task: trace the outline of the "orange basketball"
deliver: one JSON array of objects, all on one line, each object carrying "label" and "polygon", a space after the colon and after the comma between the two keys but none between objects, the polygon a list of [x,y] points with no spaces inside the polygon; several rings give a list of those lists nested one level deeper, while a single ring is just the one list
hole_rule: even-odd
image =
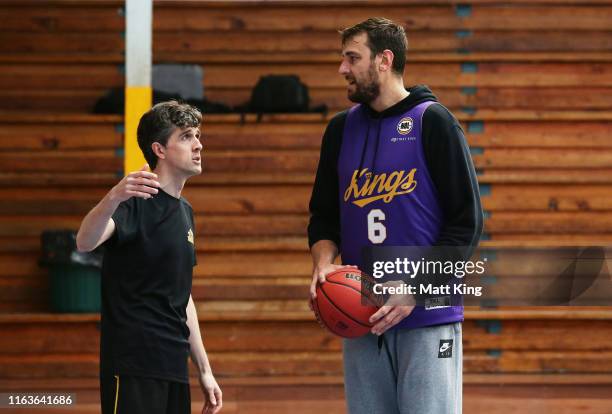
[{"label": "orange basketball", "polygon": [[370,282],[370,278],[357,269],[353,268],[345,268],[332,272],[326,276],[326,282],[322,284],[317,284],[316,292],[317,296],[313,304],[315,314],[320,324],[336,335],[347,338],[353,338],[365,335],[369,332],[372,326],[368,320],[379,308],[373,304],[371,297],[366,288],[364,297],[361,292]]}]

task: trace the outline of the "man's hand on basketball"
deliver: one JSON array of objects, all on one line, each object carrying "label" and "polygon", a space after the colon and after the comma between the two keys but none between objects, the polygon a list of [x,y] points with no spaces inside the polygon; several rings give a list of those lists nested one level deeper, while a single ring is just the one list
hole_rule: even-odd
[{"label": "man's hand on basketball", "polygon": [[[372,333],[376,335],[381,335],[410,315],[415,306],[415,301],[412,295],[400,294],[390,295],[386,303],[375,313],[370,317],[369,322],[374,325],[371,330]],[[391,285],[395,286],[402,282],[396,281],[385,282],[385,285]]]},{"label": "man's hand on basketball", "polygon": [[204,373],[199,376],[199,380],[202,391],[203,391],[205,403],[201,414],[216,414],[222,409],[222,392],[213,375],[210,373]]},{"label": "man's hand on basketball", "polygon": [[356,268],[356,266],[352,266],[331,264],[321,265],[315,266],[312,276],[312,281],[310,287],[310,296],[309,305],[311,310],[313,310],[312,302],[316,297],[316,288],[317,282],[321,283],[325,283],[327,275],[339,269],[346,268]]},{"label": "man's hand on basketball", "polygon": [[148,163],[146,164],[138,171],[132,172],[126,176],[111,190],[110,195],[112,199],[119,203],[124,201],[132,197],[139,197],[147,199],[158,193],[158,188],[161,186],[157,180],[157,175],[149,171]]}]

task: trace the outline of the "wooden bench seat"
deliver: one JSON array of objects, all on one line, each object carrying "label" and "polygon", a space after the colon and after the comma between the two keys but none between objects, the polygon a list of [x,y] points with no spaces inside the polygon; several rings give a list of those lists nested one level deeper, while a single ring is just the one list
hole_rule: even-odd
[{"label": "wooden bench seat", "polygon": [[[612,122],[612,111],[585,111],[579,110],[569,111],[551,110],[545,111],[523,110],[503,110],[485,109],[467,113],[457,112],[457,118],[462,122],[476,121],[539,122],[589,122],[593,123]],[[45,111],[40,113],[25,113],[21,111],[15,111],[1,110],[0,115],[0,124],[34,125],[47,124],[66,125],[81,124],[123,124],[123,115],[106,115],[75,113],[66,113]],[[212,124],[228,124],[236,126],[245,125],[249,127],[260,125],[267,123],[277,125],[280,129],[280,125],[315,124],[323,128],[330,118],[323,117],[319,114],[264,114],[259,120],[256,114],[251,113],[242,118],[240,114],[213,114],[205,115],[205,122]]]},{"label": "wooden bench seat", "polygon": [[[490,171],[497,169],[526,169],[563,171],[563,169],[609,169],[612,164],[612,150],[584,149],[542,149],[494,148],[476,151],[472,156],[475,168]],[[216,173],[263,173],[284,175],[293,173],[304,174],[316,171],[320,151],[314,150],[232,150],[220,151],[210,150],[205,152],[204,164],[205,172]],[[0,153],[0,162],[5,170],[15,173],[76,173],[93,170],[109,174],[115,173],[117,178],[122,177],[123,161],[117,154],[117,150],[89,150],[85,151],[6,152]]]},{"label": "wooden bench seat", "polygon": [[[499,357],[464,352],[464,373],[491,374],[500,373],[536,375],[541,373],[596,374],[608,373],[610,369],[612,354],[608,352],[505,352]],[[341,356],[340,352],[319,352],[283,353],[276,352],[264,353],[217,353],[209,352],[211,362],[220,378],[279,375],[287,376],[299,371],[303,375],[342,375]],[[63,378],[95,378],[98,373],[98,353],[87,355],[48,355],[0,357],[0,375],[6,379],[46,378],[52,376]]]},{"label": "wooden bench seat", "polygon": [[[525,29],[539,31],[561,28],[568,30],[579,29],[588,31],[607,29],[606,18],[612,14],[608,1],[597,1],[600,7],[596,9],[579,6],[579,2],[560,2],[553,8],[543,6],[548,1],[540,2],[536,7],[525,1],[473,1],[469,14],[461,16],[454,4],[438,0],[427,2],[410,0],[399,3],[390,1],[355,1],[353,8],[346,8],[342,1],[322,2],[318,1],[284,2],[270,2],[268,7],[259,7],[243,2],[202,2],[197,4],[169,0],[156,5],[157,20],[155,28],[161,31],[174,31],[178,22],[193,31],[201,31],[213,28],[218,31],[241,30],[245,31],[336,30],[368,17],[375,11],[384,16],[410,16],[400,21],[409,30],[424,30],[489,29],[494,26],[509,31]],[[180,4],[190,13],[181,13],[182,9],[174,6]],[[542,19],[542,14],[548,15],[550,19]],[[204,10],[210,10],[209,15]]]},{"label": "wooden bench seat", "polygon": [[[594,212],[579,211],[575,212],[496,212],[490,215],[485,221],[485,231],[492,234],[500,233],[509,234],[515,233],[526,234],[586,234],[609,233],[612,228],[612,213],[606,212]],[[196,216],[196,232],[212,237],[216,237],[301,236],[305,234],[308,219],[307,215],[283,214],[274,215],[254,215],[250,216],[220,215],[201,217]],[[21,236],[37,236],[45,229],[70,228],[75,229],[79,227],[82,217],[76,216],[55,215],[51,216],[28,216],[27,221],[21,221],[21,216],[0,216],[0,236],[7,237],[14,235]]]},{"label": "wooden bench seat", "polygon": [[[592,63],[576,62],[572,63],[558,62],[552,63],[486,62],[473,63],[467,59],[463,62],[449,63],[431,63],[407,62],[405,78],[409,85],[422,83],[430,85],[433,89],[440,88],[474,87],[485,88],[540,88],[581,87],[586,84],[591,88],[608,88],[612,86],[612,79],[605,74],[610,72],[611,63],[604,62]],[[116,64],[94,63],[90,64],[50,65],[15,63],[7,64],[0,64],[0,90],[38,90],[42,88],[53,90],[103,89],[122,86],[124,82],[121,68]],[[272,73],[279,74],[296,74],[312,89],[332,89],[340,96],[345,96],[346,81],[336,73],[340,62],[322,63],[273,63],[233,64],[208,64],[204,66],[205,74],[203,84],[206,91],[239,89],[243,92],[250,92],[260,76]],[[214,100],[214,94],[209,97]]]},{"label": "wooden bench seat", "polygon": [[[612,377],[608,374],[473,374],[465,373],[464,378],[464,384],[469,386],[488,385],[508,387],[513,386],[534,386],[538,385],[551,386],[609,386],[612,382]],[[291,386],[304,387],[322,387],[326,386],[337,387],[343,387],[343,376],[302,376],[298,375],[286,376],[279,376],[223,378],[224,394],[232,395],[238,387],[247,387],[253,391],[265,387],[287,387]],[[0,379],[0,386],[7,391],[24,389],[33,390],[47,390],[52,391],[69,389],[87,393],[84,401],[97,398],[93,394],[98,391],[99,383],[98,379],[86,378],[73,379],[69,378],[50,378],[48,379],[15,379],[10,382]],[[199,391],[199,386],[193,378],[191,384],[193,390]],[[197,397],[198,393],[193,393],[193,397]]]},{"label": "wooden bench seat", "polygon": [[[608,120],[576,121],[545,121],[523,120],[528,114],[517,114],[517,119],[496,120],[457,112],[471,146],[482,148],[540,148],[597,149],[612,148],[612,143],[608,135],[610,124]],[[11,118],[6,112],[2,117],[3,128],[0,134],[0,142],[5,150],[45,151],[115,149],[123,147],[122,118],[102,116],[103,121],[96,116],[79,120],[75,117],[74,121],[67,116],[58,119],[56,123],[50,124],[45,122],[46,115],[42,114],[40,125],[35,114],[29,114],[29,121]],[[244,150],[289,149],[307,149],[318,150],[327,120],[317,115],[285,115],[285,121],[271,119],[268,115],[259,124],[249,115],[246,123],[241,124],[234,115],[205,115],[203,124],[205,151],[237,149]]]},{"label": "wooden bench seat", "polygon": [[[464,371],[471,373],[514,373],[518,374],[559,373],[608,373],[612,367],[612,352],[564,352],[560,351],[548,352],[512,352],[508,351],[499,356],[490,356],[485,353],[477,354],[464,353]],[[342,375],[342,355],[338,352],[324,352],[317,350],[312,352],[286,353],[277,352],[263,353],[228,352],[220,353],[209,352],[210,359],[219,377],[277,375],[290,375],[298,371],[305,375]],[[76,354],[18,356],[12,357],[0,356],[0,376],[7,378],[44,378],[52,374],[67,378],[95,377],[98,373],[98,353],[86,355]]]},{"label": "wooden bench seat", "polygon": [[[200,320],[233,320],[247,318],[251,320],[311,320],[312,315],[308,308],[307,301],[301,299],[299,300],[267,301],[210,301],[198,304],[198,311]],[[478,309],[470,307],[466,307],[465,315],[466,319],[499,319],[503,320],[516,319],[537,319],[552,320],[556,319],[571,320],[607,320],[612,318],[612,313],[608,307],[581,307],[566,308],[540,307],[522,307],[498,309]]]},{"label": "wooden bench seat", "polygon": [[[442,87],[450,88],[460,86],[489,87],[515,87],[577,87],[587,84],[593,87],[612,87],[612,79],[606,75],[612,65],[608,63],[561,63],[479,62],[467,68],[461,63],[418,63],[407,61],[405,76],[408,85],[423,83],[435,88]],[[302,80],[312,88],[333,88],[342,96],[347,82],[337,72],[339,61],[327,64],[291,64],[283,63],[276,65],[272,63],[262,64],[251,64],[221,65],[209,64],[205,67],[204,88],[246,88],[250,90],[261,76],[269,73],[286,74],[298,74]]]},{"label": "wooden bench seat", "polygon": [[[489,171],[481,171],[478,176],[479,182],[483,184],[597,184],[612,184],[612,168],[587,170],[583,169],[546,170],[538,169],[500,169]],[[61,188],[77,188],[99,186],[108,189],[115,185],[120,177],[115,173],[82,173],[78,174],[70,173],[6,173],[0,172],[0,184],[5,187],[14,187],[18,182],[21,187],[37,187],[41,185],[54,186]],[[226,185],[230,183],[238,185],[311,185],[314,181],[314,172],[308,173],[296,173],[281,175],[270,173],[214,173],[208,172],[203,175],[192,179],[190,185]]]},{"label": "wooden bench seat", "polygon": [[[267,237],[263,236],[247,237],[219,237],[209,238],[202,236],[196,238],[197,251],[203,253],[205,258],[207,253],[231,252],[306,252],[308,243],[306,236],[280,237]],[[521,235],[523,238],[505,239],[501,235],[492,240],[481,240],[480,246],[487,247],[509,247],[514,246],[535,247],[564,246],[578,246],[607,245],[612,241],[612,234],[595,233],[588,235],[555,235],[553,239],[549,236],[540,237],[536,235]],[[40,236],[6,236],[0,238],[0,253],[20,254],[25,253],[31,254],[40,252]]]},{"label": "wooden bench seat", "polygon": [[[535,63],[612,63],[612,52],[591,52],[587,51],[571,52],[544,52],[522,53],[495,51],[491,52],[458,53],[454,52],[424,52],[410,51],[407,56],[407,62],[416,63],[445,63],[479,62],[489,63],[500,62]],[[170,52],[158,53],[153,56],[154,63],[163,63],[167,61],[201,64],[221,64],[282,63],[339,64],[340,57],[338,51],[328,52],[304,51],[298,51],[290,53],[277,53],[252,51],[248,53],[223,50],[212,53],[202,52],[197,53],[181,52]],[[0,63],[5,64],[78,64],[107,63],[123,64],[125,60],[122,52],[102,53],[69,53],[65,52],[38,54],[13,52],[0,54]]]},{"label": "wooden bench seat", "polygon": [[[201,323],[207,323],[227,321],[299,321],[307,321],[314,322],[306,301],[301,300],[291,301],[261,301],[234,302],[228,301],[210,301],[198,304],[198,315]],[[606,307],[533,307],[482,309],[471,307],[465,307],[465,320],[575,320],[579,321],[596,320],[608,321],[612,319],[612,310]],[[0,313],[0,324],[4,326],[30,324],[92,323],[99,321],[100,315],[91,313],[85,314],[57,314],[45,312],[31,313],[6,313]],[[292,308],[294,309],[291,313],[282,311]],[[231,308],[235,311],[227,313]],[[218,315],[224,317],[217,319]],[[43,337],[38,336],[38,341]]]},{"label": "wooden bench seat", "polygon": [[[607,414],[609,406],[606,395],[610,382],[609,376],[594,374],[560,375],[464,374],[464,412],[475,413],[493,410],[497,413],[504,414],[516,413],[517,408],[527,414],[546,412],[573,413],[579,411],[586,414]],[[264,377],[242,378],[226,378],[220,379],[224,394],[224,411],[233,414],[246,412],[256,414],[284,414],[289,410],[296,414],[306,414],[323,411],[332,414],[346,413],[342,377],[300,376],[271,378]],[[98,379],[81,378],[77,379],[27,380],[11,381],[9,389],[3,385],[3,389],[30,390],[36,389],[65,391],[69,389],[77,392],[77,406],[70,408],[38,408],[36,412],[57,414],[70,413],[99,413]],[[201,413],[201,392],[197,383],[191,381],[192,413],[197,414]],[[28,413],[23,409],[13,409],[14,413]]]},{"label": "wooden bench seat", "polygon": [[[511,31],[479,30],[464,30],[459,33],[455,30],[443,29],[434,31],[416,30],[408,30],[408,36],[412,50],[422,52],[455,52],[461,50],[477,52],[493,52],[497,51],[518,52],[608,52],[612,49],[606,39],[607,29],[586,30],[568,30],[561,32],[556,29],[536,31],[521,29]],[[278,31],[254,31],[246,33],[234,30],[217,31],[213,28],[204,27],[204,31],[190,31],[188,36],[179,31],[166,32],[153,31],[153,52],[210,52],[228,50],[247,52],[253,51],[282,53],[307,51],[334,52],[339,49],[340,38],[335,31],[341,27],[323,31],[284,31],[280,37]],[[98,53],[121,52],[124,47],[124,40],[121,36],[121,31],[114,32],[75,32],[46,33],[26,32],[22,33],[0,32],[1,52],[16,53],[30,52],[43,53]],[[245,42],[245,34],[250,41]]]},{"label": "wooden bench seat", "polygon": [[[216,186],[187,186],[183,194],[188,199],[196,214],[204,214],[205,218],[215,214],[228,215],[308,214],[308,205],[311,194],[311,184],[303,185],[262,185],[256,186],[238,185],[228,188]],[[496,184],[481,195],[484,209],[490,212],[530,211],[537,212],[612,211],[612,201],[609,196],[612,191],[612,185],[590,185],[578,184],[556,185],[531,184],[527,185],[505,184]],[[17,188],[0,188],[0,214],[15,215],[67,214],[84,215],[108,192],[109,188],[102,187],[82,188],[44,188],[37,187],[24,192]]]},{"label": "wooden bench seat", "polygon": [[[612,329],[611,310],[591,307],[555,308],[509,308],[486,310],[467,307],[464,325],[464,345],[466,350],[471,352],[495,349],[510,351],[542,351],[565,350],[572,351],[611,350],[608,335]],[[199,315],[208,346],[215,352],[264,351],[303,351],[318,349],[329,351],[340,350],[341,344],[339,339],[329,334],[319,326],[306,306],[305,300],[300,300],[303,304],[301,311],[283,312],[278,306],[282,301],[268,301],[268,311],[253,311],[252,318],[243,311],[230,309],[242,306],[237,301],[221,306],[218,302],[208,301],[198,308],[205,312]],[[0,323],[4,331],[12,334],[0,344],[0,350],[6,355],[29,354],[62,354],[78,348],[82,353],[95,352],[99,343],[98,332],[99,315],[95,314],[2,314]],[[228,317],[216,320],[211,313],[228,311]],[[269,318],[263,318],[267,312]]]},{"label": "wooden bench seat", "polygon": [[[544,31],[554,29],[591,31],[608,29],[607,20],[612,14],[608,1],[602,1],[597,9],[580,6],[577,2],[560,3],[554,8],[546,7],[541,3],[535,7],[522,2],[514,3],[513,7],[505,7],[499,2],[480,3],[475,1],[470,9],[463,9],[466,15],[461,15],[455,6],[441,1],[435,2],[412,1],[395,4],[391,1],[375,2],[356,2],[356,7],[348,9],[339,1],[324,4],[315,1],[287,2],[269,2],[266,7],[255,7],[247,2],[240,3],[205,1],[196,3],[190,2],[162,1],[155,4],[154,30],[162,32],[173,32],[180,28],[191,31],[215,30],[222,31],[290,31],[294,30],[333,31],[364,19],[372,13],[372,9],[385,16],[411,16],[400,22],[409,30],[457,30],[461,29],[486,30],[492,27],[500,27],[507,31],[518,30]],[[120,1],[63,3],[54,1],[45,1],[46,5],[56,7],[43,9],[36,7],[36,3],[23,2],[19,5],[24,12],[23,16],[14,17],[7,22],[6,30],[36,32],[58,32],[67,31],[90,32],[122,30],[123,26],[121,16],[116,10],[123,5]],[[86,12],[97,18],[89,25],[77,18]],[[5,1],[0,13],[8,13],[18,5]]]}]

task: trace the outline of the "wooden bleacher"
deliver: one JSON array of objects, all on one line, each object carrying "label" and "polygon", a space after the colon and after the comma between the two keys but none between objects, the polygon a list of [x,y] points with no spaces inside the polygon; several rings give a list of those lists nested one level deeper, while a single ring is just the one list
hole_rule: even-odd
[{"label": "wooden bleacher", "polygon": [[[154,3],[154,60],[202,64],[206,97],[231,104],[245,103],[258,76],[269,73],[297,73],[310,87],[313,104],[327,103],[333,111],[348,106],[342,78],[335,74],[339,63],[339,41],[336,30],[375,14],[397,19],[407,27],[410,46],[406,76],[408,83],[426,83],[461,120],[472,148],[487,216],[482,244],[501,249],[512,245],[610,244],[612,236],[612,90],[611,0],[592,0],[587,6],[576,0],[473,0],[460,5],[447,1],[260,2],[194,2],[165,0]],[[98,315],[50,315],[46,272],[37,265],[40,231],[50,228],[77,228],[82,217],[121,176],[122,116],[87,115],[96,100],[106,89],[123,85],[123,2],[114,0],[0,0],[0,367],[0,390],[70,390],[78,393],[78,408],[64,412],[97,413]],[[198,260],[193,289],[211,361],[224,390],[227,413],[344,412],[340,341],[320,329],[305,305],[311,267],[305,235],[308,201],[322,133],[327,120],[315,114],[265,116],[260,123],[251,115],[243,125],[238,115],[207,115],[204,122],[204,174],[191,180],[184,193],[196,211]],[[612,311],[608,308],[467,309],[464,327],[465,366],[464,413],[610,413],[612,382]],[[194,413],[201,398],[194,381]]]}]

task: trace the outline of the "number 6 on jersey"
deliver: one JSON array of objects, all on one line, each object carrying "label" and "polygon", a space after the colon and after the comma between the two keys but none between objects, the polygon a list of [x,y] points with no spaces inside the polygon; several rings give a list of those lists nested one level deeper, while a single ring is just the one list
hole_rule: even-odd
[{"label": "number 6 on jersey", "polygon": [[374,209],[369,212],[367,217],[368,233],[368,238],[371,242],[375,244],[379,244],[383,242],[387,237],[386,228],[382,222],[384,221],[386,217],[383,211],[379,209]]}]

